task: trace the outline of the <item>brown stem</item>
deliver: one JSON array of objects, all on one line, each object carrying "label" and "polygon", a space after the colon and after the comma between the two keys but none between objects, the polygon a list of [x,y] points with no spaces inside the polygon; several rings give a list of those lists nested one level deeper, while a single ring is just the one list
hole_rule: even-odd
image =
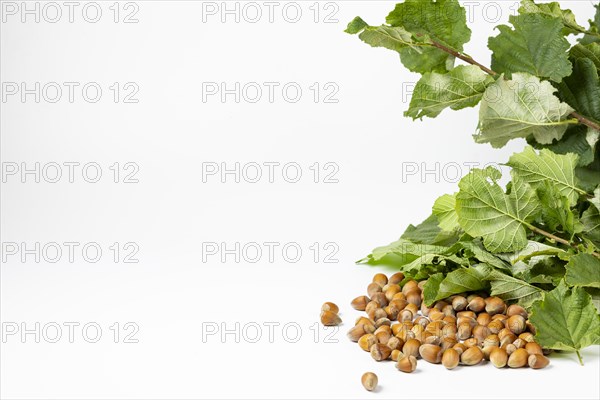
[{"label": "brown stem", "polygon": [[[470,64],[479,67],[483,71],[493,76],[497,76],[498,73],[490,69],[479,63],[472,58],[448,47],[432,40],[432,45],[437,48],[462,60]],[[576,112],[573,112],[569,115],[576,119],[582,124],[587,126],[595,130],[600,131],[600,125],[586,117]]]},{"label": "brown stem", "polygon": [[437,48],[458,58],[470,64],[474,65],[478,67],[485,72],[493,76],[499,75],[498,73],[490,69],[479,63],[470,57],[458,52],[439,43],[432,41],[432,45]]},{"label": "brown stem", "polygon": [[[576,244],[552,234],[539,228],[532,225],[528,225],[529,228],[533,231],[544,236],[545,236],[554,241],[571,247],[577,247],[577,245]],[[595,257],[600,258],[600,253],[596,252],[592,252],[592,253]]]},{"label": "brown stem", "polygon": [[600,131],[600,124],[598,124],[590,120],[586,117],[576,112],[572,112],[570,115],[578,120],[580,123],[585,125],[593,129]]}]

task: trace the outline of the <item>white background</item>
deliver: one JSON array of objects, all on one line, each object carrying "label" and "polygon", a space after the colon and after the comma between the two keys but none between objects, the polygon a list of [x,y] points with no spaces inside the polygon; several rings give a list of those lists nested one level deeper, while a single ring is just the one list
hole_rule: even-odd
[{"label": "white background", "polygon": [[[138,1],[132,6],[119,5],[119,22],[115,24],[112,2],[101,3],[102,17],[96,24],[84,21],[81,2],[69,24],[66,6],[62,20],[55,23],[3,13],[1,32],[1,82],[43,86],[49,82],[96,82],[104,91],[97,103],[86,102],[78,88],[71,104],[65,91],[60,101],[49,103],[50,92],[36,103],[33,95],[5,97],[1,104],[1,155],[4,172],[13,163],[30,168],[70,162],[98,163],[103,171],[99,183],[86,183],[79,168],[70,184],[65,166],[59,183],[19,174],[6,176],[1,188],[1,242],[21,244],[79,242],[73,263],[65,253],[57,263],[48,262],[49,254],[36,262],[33,255],[6,255],[1,268],[1,317],[4,327],[47,328],[37,344],[34,334],[6,336],[1,346],[1,397],[6,398],[496,398],[599,398],[599,347],[584,350],[585,368],[578,365],[574,353],[555,356],[546,370],[497,370],[489,365],[449,370],[420,361],[414,374],[402,374],[390,363],[377,363],[344,336],[358,314],[348,306],[351,299],[362,293],[377,269],[353,264],[374,247],[396,240],[407,225],[425,219],[436,196],[456,190],[457,172],[464,176],[470,163],[502,162],[525,144],[515,141],[499,151],[472,141],[478,117],[475,109],[443,113],[439,119],[413,122],[401,115],[408,105],[404,88],[418,79],[402,67],[396,53],[368,47],[342,31],[356,14],[373,24],[381,23],[395,3],[366,1],[298,2],[303,15],[297,23],[287,22],[282,13],[285,2],[277,3],[271,24],[266,4],[258,2],[264,15],[257,23],[248,22],[255,14],[225,16],[203,14],[203,2]],[[202,178],[203,162],[234,163],[297,162],[303,171],[299,183],[288,183],[278,168],[271,184],[265,175],[257,184],[218,175]],[[484,64],[490,64],[486,43],[496,24],[496,5],[471,1],[472,40],[465,50]],[[203,84],[207,81],[219,84],[278,82],[273,103],[266,94],[256,103],[211,95],[203,102]],[[273,263],[265,252],[257,263],[230,255],[222,262],[219,255],[203,257],[203,244],[209,242],[239,244],[277,242]],[[322,301],[338,302],[344,322],[339,331],[316,326]],[[113,183],[113,163],[138,165],[137,183]],[[137,84],[136,103],[113,102],[113,82]],[[308,168],[316,162],[337,164],[336,183],[325,183]],[[379,393],[369,395],[360,384],[360,376],[368,369],[380,375]],[[561,2],[575,11],[581,24],[593,15],[591,1]],[[101,260],[93,264],[82,258],[81,245],[92,242],[103,250]],[[292,81],[304,90],[296,104],[283,98],[280,87]],[[97,323],[103,333],[97,343],[89,343],[80,330],[85,323]],[[139,245],[138,263],[123,263],[124,243]],[[285,259],[280,250],[288,242],[303,250],[297,263]],[[322,101],[326,82],[338,87],[335,104]],[[237,334],[203,336],[208,326],[237,330]],[[125,343],[126,322],[137,324],[136,343]],[[506,21],[517,2],[500,2],[500,21]],[[63,326],[61,339],[50,344],[53,323]],[[79,323],[71,344],[64,323]],[[137,23],[121,22],[137,5]],[[109,247],[116,241],[122,249],[116,263]],[[318,81],[322,94],[316,103],[311,86]],[[330,264],[323,261],[330,249],[337,249]],[[278,324],[269,339],[268,323]],[[114,329],[118,321],[120,334],[115,344]],[[313,242],[321,249],[315,261]],[[259,325],[262,336],[252,343]]]}]

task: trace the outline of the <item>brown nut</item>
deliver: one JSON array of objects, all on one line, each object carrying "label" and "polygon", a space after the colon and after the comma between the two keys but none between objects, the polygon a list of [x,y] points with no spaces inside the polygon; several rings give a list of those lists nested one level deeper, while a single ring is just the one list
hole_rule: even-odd
[{"label": "brown nut", "polygon": [[397,362],[400,357],[404,355],[403,354],[400,350],[395,349],[394,351],[393,349],[390,357],[392,361]]},{"label": "brown nut", "polygon": [[484,348],[485,347],[490,346],[494,346],[499,347],[500,345],[500,341],[497,335],[493,334],[490,334],[490,335],[486,337],[483,343]]},{"label": "brown nut", "polygon": [[378,273],[376,274],[375,274],[372,280],[373,283],[376,283],[381,287],[385,286],[388,282],[388,279],[386,275],[382,273]]},{"label": "brown nut", "polygon": [[376,293],[381,293],[382,291],[382,286],[375,282],[371,282],[367,287],[367,295],[372,298],[372,296]]},{"label": "brown nut", "polygon": [[458,364],[459,362],[460,356],[456,350],[452,348],[449,348],[443,352],[442,359],[442,363],[446,368],[450,370],[455,368]]},{"label": "brown nut", "polygon": [[410,312],[414,315],[413,316],[418,314],[419,308],[416,304],[410,303],[409,304],[408,303],[404,309],[407,310],[412,311]]},{"label": "brown nut", "polygon": [[507,363],[510,368],[520,368],[526,366],[528,362],[529,355],[525,349],[519,348],[520,349],[516,349],[512,354],[511,353],[508,359],[508,363]]},{"label": "brown nut", "polygon": [[413,290],[418,289],[418,282],[417,282],[414,280],[408,280],[410,281],[406,282],[402,288],[402,293],[406,294],[405,295],[409,292]]},{"label": "brown nut", "polygon": [[528,314],[526,310],[522,307],[520,305],[514,304],[510,306],[509,306],[506,311],[506,315],[509,317],[516,315],[521,315],[525,320],[528,318]]},{"label": "brown nut", "polygon": [[380,306],[380,307],[384,307],[388,305],[389,302],[385,294],[381,292],[376,292],[378,293],[374,293],[371,297],[371,301],[373,301],[377,302]]},{"label": "brown nut", "polygon": [[441,341],[440,345],[442,349],[442,351],[444,351],[450,348],[452,348],[457,344],[457,340],[455,338],[451,337],[444,337]]},{"label": "brown nut", "polygon": [[446,316],[441,311],[434,308],[429,310],[428,318],[433,322],[441,320]]},{"label": "brown nut", "polygon": [[388,347],[393,350],[401,350],[403,346],[404,342],[403,344],[402,340],[394,336],[393,336],[388,340],[387,345]]},{"label": "brown nut", "polygon": [[323,325],[328,326],[335,326],[339,325],[342,321],[340,317],[335,313],[331,311],[322,311],[320,316],[321,322]]},{"label": "brown nut", "polygon": [[527,342],[534,342],[535,340],[534,335],[530,332],[524,332],[518,336],[519,338],[524,340]]},{"label": "brown nut", "polygon": [[517,348],[514,344],[510,343],[508,344],[507,344],[503,347],[509,356],[517,350]]},{"label": "brown nut", "polygon": [[453,348],[455,350],[461,355],[467,348],[463,343],[458,343],[454,345]]},{"label": "brown nut", "polygon": [[377,337],[373,334],[364,334],[358,341],[359,347],[365,351],[370,351],[370,349],[374,344],[378,343],[378,341]]},{"label": "brown nut", "polygon": [[466,308],[476,313],[480,312],[484,309],[486,305],[485,300],[481,297],[474,297],[474,298],[470,300]]},{"label": "brown nut", "polygon": [[494,348],[490,353],[490,354],[489,358],[491,363],[497,368],[502,368],[506,366],[507,364],[508,359],[508,355],[504,349],[498,348]]},{"label": "brown nut", "polygon": [[404,345],[402,349],[403,354],[410,356],[419,357],[419,349],[421,345],[420,341],[416,339],[409,339]]},{"label": "brown nut", "polygon": [[373,320],[377,321],[378,320],[382,318],[387,318],[387,314],[384,309],[380,308],[379,308],[375,310],[372,315]]},{"label": "brown nut", "polygon": [[383,317],[378,319],[377,319],[375,323],[375,327],[378,328],[382,326],[391,326],[391,322],[387,317]]},{"label": "brown nut", "polygon": [[367,333],[366,331],[365,333],[364,325],[360,324],[353,327],[348,331],[347,335],[350,340],[354,342],[358,342],[359,339]]},{"label": "brown nut", "polygon": [[371,355],[373,359],[377,361],[381,361],[385,360],[389,358],[392,350],[385,344],[381,343],[377,343],[372,346],[370,350]]},{"label": "brown nut", "polygon": [[394,295],[400,292],[401,289],[400,289],[399,285],[388,285],[387,289],[384,292],[386,299],[389,301],[393,300]]},{"label": "brown nut", "polygon": [[487,313],[491,315],[500,314],[504,313],[506,309],[506,305],[505,303],[501,298],[497,297],[490,297],[486,299],[485,300],[485,309]]},{"label": "brown nut", "polygon": [[466,340],[462,343],[467,347],[476,347],[478,346],[478,342],[477,339],[473,338],[470,338]]},{"label": "brown nut", "polygon": [[378,379],[377,375],[371,372],[367,372],[363,374],[361,378],[361,382],[364,388],[368,391],[372,391],[376,388],[378,383]]},{"label": "brown nut", "polygon": [[538,343],[533,342],[530,342],[526,343],[524,348],[528,353],[530,355],[538,354],[542,354],[543,356],[543,351],[541,347]]},{"label": "brown nut", "polygon": [[504,325],[502,321],[496,320],[492,320],[487,326],[491,333],[496,334],[498,334],[503,328],[504,330]]},{"label": "brown nut", "polygon": [[462,296],[455,296],[452,301],[452,306],[455,311],[461,311],[465,309],[468,303],[467,302],[466,298]]},{"label": "brown nut", "polygon": [[415,370],[417,365],[417,358],[411,355],[407,356],[408,355],[404,355],[404,356],[399,358],[397,363],[396,365],[397,369],[401,371],[406,373],[410,373],[414,371]]},{"label": "brown nut", "polygon": [[436,345],[430,344],[424,344],[419,347],[419,353],[422,358],[426,361],[436,364],[440,363],[442,356],[442,352],[441,347]]},{"label": "brown nut", "polygon": [[412,321],[413,317],[413,313],[410,310],[404,309],[398,314],[398,320],[399,322]]},{"label": "brown nut", "polygon": [[329,302],[325,302],[322,306],[321,311],[330,311],[336,314],[340,313],[339,312],[339,308],[335,303]]},{"label": "brown nut", "polygon": [[470,338],[472,333],[472,328],[470,324],[468,323],[460,323],[462,324],[458,325],[457,332],[457,338],[460,340],[465,340]]},{"label": "brown nut", "polygon": [[526,320],[523,316],[519,315],[514,315],[510,317],[509,317],[506,323],[507,328],[516,335],[518,335],[522,333],[526,330]]},{"label": "brown nut", "polygon": [[480,313],[477,317],[477,321],[478,325],[485,326],[486,326],[491,322],[491,318],[492,318],[489,314],[484,312],[485,313]]},{"label": "brown nut", "polygon": [[404,279],[405,277],[403,273],[401,272],[397,272],[390,276],[388,280],[388,284],[395,284],[399,285]]},{"label": "brown nut", "polygon": [[369,297],[362,295],[364,296],[359,296],[352,300],[351,305],[353,308],[359,311],[365,311],[367,305],[370,301]]},{"label": "brown nut", "polygon": [[474,346],[467,349],[461,354],[461,362],[466,365],[474,365],[478,364],[482,361],[484,357],[483,353],[479,347]]},{"label": "brown nut", "polygon": [[488,346],[484,346],[482,349],[483,355],[484,353],[484,359],[489,361],[490,353],[495,349],[500,347],[494,345],[490,345]]},{"label": "brown nut", "polygon": [[418,290],[411,290],[410,292],[406,293],[405,292],[406,298],[406,302],[407,300],[409,304],[413,304],[417,306],[417,308],[421,308],[421,291],[417,289]]},{"label": "brown nut", "polygon": [[404,309],[407,305],[408,303],[405,299],[401,299],[397,298],[398,299],[394,299],[389,302],[389,306],[391,306],[395,307],[400,311]]},{"label": "brown nut", "polygon": [[528,362],[529,366],[533,369],[538,369],[545,368],[549,363],[549,359],[543,355],[541,354],[530,354],[528,358]]},{"label": "brown nut", "polygon": [[482,345],[484,341],[491,333],[491,331],[485,326],[479,325],[475,327],[472,329],[473,338],[477,339],[478,345]]}]

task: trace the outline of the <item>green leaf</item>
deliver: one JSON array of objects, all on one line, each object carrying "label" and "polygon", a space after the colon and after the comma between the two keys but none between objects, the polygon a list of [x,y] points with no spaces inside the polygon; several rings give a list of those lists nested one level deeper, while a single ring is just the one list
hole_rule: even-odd
[{"label": "green leaf", "polygon": [[518,251],[527,245],[526,228],[539,212],[539,203],[535,193],[531,187],[517,176],[514,177],[511,193],[506,195],[496,182],[501,176],[500,171],[488,166],[485,170],[476,169],[472,171],[459,182],[460,191],[456,197],[456,208],[459,222],[464,231],[472,236],[479,236],[483,238],[485,248],[492,252],[505,252]]},{"label": "green leaf", "polygon": [[590,295],[581,288],[575,288],[569,289],[565,283],[561,282],[557,288],[545,294],[542,300],[533,304],[530,320],[537,329],[536,340],[542,347],[557,350],[576,351],[594,344],[600,344],[600,317],[592,303]]},{"label": "green leaf", "polygon": [[586,35],[579,40],[581,44],[587,44],[591,43],[600,42],[600,3],[593,6],[597,9],[596,10],[594,20],[589,20],[590,27],[589,28]]},{"label": "green leaf", "polygon": [[417,52],[423,52],[418,46],[428,46],[427,44],[414,41],[412,34],[401,27],[377,26],[368,26],[360,17],[356,17],[348,26],[346,32],[353,34],[359,33],[359,39],[373,47],[382,47],[399,52],[408,47],[412,48]]},{"label": "green leaf", "polygon": [[561,256],[567,253],[563,249],[538,242],[530,240],[524,248],[516,252],[502,254],[498,256],[513,265],[519,262],[526,261],[535,257],[544,256]]},{"label": "green leaf", "polygon": [[560,82],[562,78],[571,74],[572,67],[567,52],[571,46],[567,40],[562,36],[563,23],[561,19],[540,14],[526,14],[517,16],[511,16],[509,19],[515,30],[505,25],[501,25],[496,28],[501,32],[498,36],[489,39],[488,46],[493,52],[491,69],[500,73],[505,73],[508,77],[517,72],[522,72]]},{"label": "green leaf", "polygon": [[566,267],[566,272],[565,281],[570,286],[582,286],[600,288],[600,259],[590,254],[580,253],[570,257]]},{"label": "green leaf", "polygon": [[560,194],[568,198],[571,206],[575,205],[580,194],[585,194],[585,191],[579,188],[576,181],[574,170],[577,163],[577,155],[573,154],[560,155],[552,152],[546,149],[542,149],[538,154],[532,147],[528,146],[520,153],[516,153],[511,156],[507,165],[512,167],[513,175],[517,175],[525,182],[529,184],[534,188],[538,188],[546,182],[550,182],[556,186]]},{"label": "green leaf", "polygon": [[499,79],[487,88],[481,103],[479,116],[480,120],[479,132],[474,139],[479,143],[489,143],[496,148],[503,147],[509,140],[517,138],[525,138],[531,135],[541,144],[548,144],[555,140],[561,139],[569,124],[578,124],[577,119],[566,119],[573,110],[568,104],[562,103],[553,93],[557,90],[548,82],[527,74],[515,73],[511,80]]},{"label": "green leaf", "polygon": [[455,195],[445,194],[436,200],[433,206],[433,213],[437,218],[439,222],[439,226],[442,230],[447,231],[452,231],[459,227],[458,220],[458,216],[455,209],[456,200]]},{"label": "green leaf", "polygon": [[424,290],[424,300],[425,304],[430,305],[437,301],[459,293],[472,292],[486,289],[488,286],[482,271],[476,268],[460,268],[449,273],[440,281],[438,276],[432,281],[428,280],[425,285]]},{"label": "green leaf", "polygon": [[[407,0],[402,3],[397,4],[395,8],[386,18],[387,24],[396,27],[401,27],[414,34],[416,38],[426,38],[449,47],[459,52],[463,50],[463,45],[469,41],[471,32],[466,23],[466,12],[457,0]],[[454,59],[449,54],[431,46],[419,52],[412,48],[405,48],[400,50],[401,60],[405,67],[414,72],[424,73],[433,71],[444,72],[451,69]]]},{"label": "green leaf", "polygon": [[491,286],[491,295],[499,297],[508,302],[516,302],[528,309],[534,302],[542,297],[543,290],[524,281],[495,270],[490,270],[486,277]]},{"label": "green leaf", "polygon": [[442,246],[450,246],[456,242],[459,238],[459,233],[457,230],[451,231],[445,231],[440,228],[438,218],[434,215],[432,215],[420,224],[416,226],[411,225],[406,229],[401,238],[413,243],[422,244],[428,244]]},{"label": "green leaf", "polygon": [[529,263],[525,268],[520,270],[518,274],[512,275],[516,278],[519,278],[531,284],[550,284],[556,287],[563,278],[566,272],[563,262],[556,257],[548,256],[539,256],[531,259]]},{"label": "green leaf", "polygon": [[435,117],[446,108],[457,110],[477,105],[481,99],[487,86],[495,80],[476,66],[459,66],[446,73],[426,72],[417,83],[413,92],[410,106],[404,115],[416,119],[424,116]]},{"label": "green leaf", "polygon": [[582,213],[581,221],[584,227],[584,232],[583,236],[588,239],[598,248],[600,248],[600,205],[597,204],[600,203],[600,188],[597,188],[594,193],[595,193],[594,199],[590,200],[591,204],[587,210]]},{"label": "green leaf", "polygon": [[472,258],[475,258],[478,262],[483,263],[492,267],[498,269],[508,272],[510,272],[510,266],[504,261],[493,254],[484,249],[479,239],[469,241],[462,241],[458,243],[465,251],[465,256]]},{"label": "green leaf", "polygon": [[575,109],[579,113],[596,120],[600,120],[600,81],[597,69],[592,60],[585,58],[574,59],[573,66],[573,72],[570,76],[565,78],[558,86],[558,95],[560,99],[568,104]]},{"label": "green leaf", "polygon": [[393,256],[394,265],[399,266],[408,264],[425,255],[432,254],[444,254],[448,249],[449,247],[415,243],[404,239],[400,239],[394,242],[393,242],[388,245],[375,248],[369,256],[358,262],[367,262],[372,264],[376,264],[380,262],[384,263],[390,260],[386,260],[389,256]]},{"label": "green leaf", "polygon": [[561,19],[564,26],[563,31],[564,34],[573,34],[585,32],[585,28],[577,23],[574,13],[570,9],[565,10],[561,9],[558,2],[540,4],[536,3],[532,0],[522,0],[522,5],[519,9],[519,13],[523,14],[528,13],[538,13],[553,17],[557,17]]},{"label": "green leaf", "polygon": [[568,233],[571,240],[576,233],[580,233],[583,229],[583,225],[576,216],[571,209],[569,199],[562,195],[556,184],[546,181],[537,188],[538,197],[542,206],[542,214],[541,219],[545,225],[549,227],[551,231],[555,231]]},{"label": "green leaf", "polygon": [[541,145],[533,140],[528,140],[529,144],[537,148],[545,148],[557,154],[563,154],[572,153],[578,155],[578,161],[577,166],[582,167],[591,164],[594,160],[594,155],[599,136],[599,132],[587,127],[583,125],[574,125],[569,127],[561,140],[545,145]]},{"label": "green leaf", "polygon": [[572,47],[570,51],[571,57],[575,59],[587,59],[591,60],[594,64],[597,70],[600,70],[600,43],[590,43],[586,45],[578,44]]}]

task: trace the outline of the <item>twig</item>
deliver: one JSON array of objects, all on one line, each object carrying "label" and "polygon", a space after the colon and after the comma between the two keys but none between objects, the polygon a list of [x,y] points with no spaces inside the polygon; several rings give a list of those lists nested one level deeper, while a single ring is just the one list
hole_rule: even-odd
[{"label": "twig", "polygon": [[[431,45],[449,54],[470,64],[479,67],[483,71],[490,75],[495,76],[499,75],[498,73],[488,68],[476,61],[472,58],[446,46],[438,42],[432,41]],[[576,119],[582,124],[587,126],[595,130],[600,131],[600,124],[599,124],[580,114],[576,112],[573,112],[569,115]]]},{"label": "twig", "polygon": [[[556,242],[572,247],[577,247],[577,245],[576,244],[550,233],[530,224],[527,224],[528,228],[537,233],[547,237],[548,238]],[[600,258],[600,253],[594,251],[591,254],[598,258]]]}]

